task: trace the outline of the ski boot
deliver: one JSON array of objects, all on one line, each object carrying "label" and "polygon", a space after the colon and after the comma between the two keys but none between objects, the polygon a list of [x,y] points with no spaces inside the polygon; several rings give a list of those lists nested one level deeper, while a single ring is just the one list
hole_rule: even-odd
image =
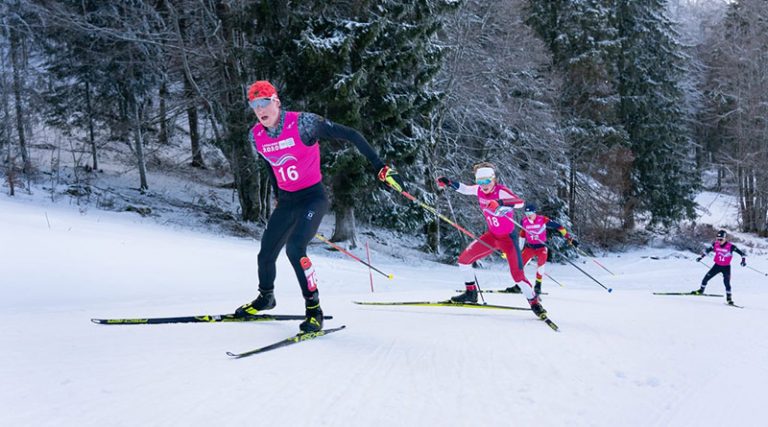
[{"label": "ski boot", "polygon": [[451,302],[463,304],[464,303],[477,303],[478,299],[478,293],[477,288],[474,282],[465,283],[466,291],[462,294],[455,296],[450,299]]},{"label": "ski boot", "polygon": [[534,297],[534,298],[528,301],[530,305],[531,309],[535,315],[541,319],[547,318],[546,317],[547,311],[544,309],[539,301],[538,297]]},{"label": "ski boot", "polygon": [[310,306],[306,306],[305,319],[300,325],[300,331],[304,333],[313,332],[317,332],[323,329],[323,313],[321,308],[319,302],[314,305]]},{"label": "ski boot", "polygon": [[509,293],[518,294],[522,293],[522,291],[518,284],[513,285],[515,286],[507,287],[504,291],[505,293]]},{"label": "ski boot", "polygon": [[701,295],[705,292],[704,291],[703,289],[697,289],[699,290],[695,290],[689,293],[692,295]]},{"label": "ski boot", "polygon": [[734,301],[732,299],[731,295],[729,294],[726,295],[726,300],[728,305],[735,305]]},{"label": "ski boot", "polygon": [[274,308],[277,305],[272,291],[268,292],[260,291],[260,292],[256,299],[237,308],[234,314],[237,317],[244,317],[256,315],[260,312]]}]

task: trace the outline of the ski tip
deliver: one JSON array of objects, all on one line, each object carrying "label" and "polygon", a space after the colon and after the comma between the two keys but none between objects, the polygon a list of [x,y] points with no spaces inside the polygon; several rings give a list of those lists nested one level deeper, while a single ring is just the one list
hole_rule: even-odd
[{"label": "ski tip", "polygon": [[103,323],[102,319],[97,319],[91,318],[90,321],[96,324],[101,324]]},{"label": "ski tip", "polygon": [[240,356],[241,355],[237,354],[227,351],[226,354],[231,357],[234,358],[239,358]]}]

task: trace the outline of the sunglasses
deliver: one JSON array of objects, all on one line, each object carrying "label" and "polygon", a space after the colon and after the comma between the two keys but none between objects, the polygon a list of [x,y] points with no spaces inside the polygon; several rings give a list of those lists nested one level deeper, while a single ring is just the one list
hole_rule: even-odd
[{"label": "sunglasses", "polygon": [[259,98],[249,101],[249,104],[252,109],[261,108],[265,108],[275,99],[274,96],[272,96],[268,98]]},{"label": "sunglasses", "polygon": [[526,210],[525,215],[531,216],[536,214],[536,212],[534,211],[527,211]]},{"label": "sunglasses", "polygon": [[476,180],[476,184],[481,185],[487,185],[491,183],[492,182],[492,178],[485,178],[483,179],[478,179]]}]

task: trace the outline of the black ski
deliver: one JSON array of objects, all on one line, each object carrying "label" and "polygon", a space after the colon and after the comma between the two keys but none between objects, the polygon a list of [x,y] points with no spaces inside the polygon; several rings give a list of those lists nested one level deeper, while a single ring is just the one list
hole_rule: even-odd
[{"label": "black ski", "polygon": [[559,329],[558,325],[556,324],[551,320],[550,320],[546,314],[542,314],[539,318],[543,321],[553,330],[557,332]]},{"label": "black ski", "polygon": [[[512,292],[508,291],[505,289],[485,289],[478,292],[483,293],[491,293],[512,294],[522,294],[522,292]],[[465,292],[465,290],[455,290],[456,292],[461,293]],[[548,293],[546,292],[542,292],[538,294],[541,295],[548,295]]]},{"label": "black ski", "polygon": [[743,306],[738,305],[731,303],[726,303],[726,305],[736,308],[740,308],[742,309],[745,307]]},{"label": "black ski", "polygon": [[[103,319],[91,319],[91,321],[98,324],[117,325],[158,324],[181,323],[206,323],[229,322],[252,322],[275,321],[305,320],[305,316],[299,315],[287,315],[271,314],[251,315],[244,317],[237,317],[233,314],[221,314],[217,315],[206,315],[154,318],[125,318]],[[332,316],[324,316],[324,319],[332,319]]]},{"label": "black ski", "polygon": [[318,338],[343,329],[347,326],[343,325],[336,328],[326,329],[315,332],[301,332],[293,336],[264,347],[241,353],[226,352],[227,355],[233,358],[237,359],[250,356],[295,344]]},{"label": "black ski", "polygon": [[654,292],[653,295],[666,295],[687,296],[696,296],[717,297],[724,297],[724,295],[718,294],[692,294],[689,292]]},{"label": "black ski", "polygon": [[446,301],[420,301],[398,302],[366,302],[354,301],[355,304],[362,305],[387,306],[423,306],[446,307],[479,308],[482,309],[518,310],[530,311],[530,308],[526,307],[520,307],[497,305],[474,303],[459,303],[448,300]]}]

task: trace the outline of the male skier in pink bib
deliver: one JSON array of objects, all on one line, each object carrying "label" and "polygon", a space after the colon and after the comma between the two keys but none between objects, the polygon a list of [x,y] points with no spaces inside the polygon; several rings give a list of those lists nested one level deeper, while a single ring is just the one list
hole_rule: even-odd
[{"label": "male skier in pink bib", "polygon": [[485,218],[488,230],[477,239],[480,241],[474,241],[459,255],[458,264],[465,277],[465,292],[450,299],[457,303],[476,303],[478,296],[477,286],[471,269],[474,262],[487,256],[497,249],[502,251],[506,256],[513,280],[519,285],[528,301],[533,312],[539,317],[546,316],[546,311],[542,306],[530,282],[526,279],[517,240],[518,233],[514,223],[514,208],[521,208],[525,202],[509,189],[497,183],[495,169],[492,164],[485,162],[475,166],[475,185],[467,185],[442,176],[437,179],[438,185],[442,187],[449,186],[461,194],[476,196],[482,213]]},{"label": "male skier in pink bib", "polygon": [[276,260],[283,246],[295,272],[305,301],[306,319],[299,325],[302,332],[314,332],[322,329],[323,321],[314,269],[306,253],[307,245],[316,233],[323,217],[329,209],[329,203],[322,185],[320,150],[318,140],[344,140],[352,143],[372,163],[380,179],[398,191],[402,191],[403,183],[397,172],[383,163],[364,137],[354,129],[338,124],[312,113],[283,111],[276,89],[267,81],[257,81],[248,88],[249,103],[259,122],[250,130],[250,137],[256,151],[267,164],[277,200],[277,206],[270,217],[262,238],[258,261],[259,293],[256,299],[238,308],[234,314],[243,317],[274,308],[276,304],[273,292],[276,275]]}]

